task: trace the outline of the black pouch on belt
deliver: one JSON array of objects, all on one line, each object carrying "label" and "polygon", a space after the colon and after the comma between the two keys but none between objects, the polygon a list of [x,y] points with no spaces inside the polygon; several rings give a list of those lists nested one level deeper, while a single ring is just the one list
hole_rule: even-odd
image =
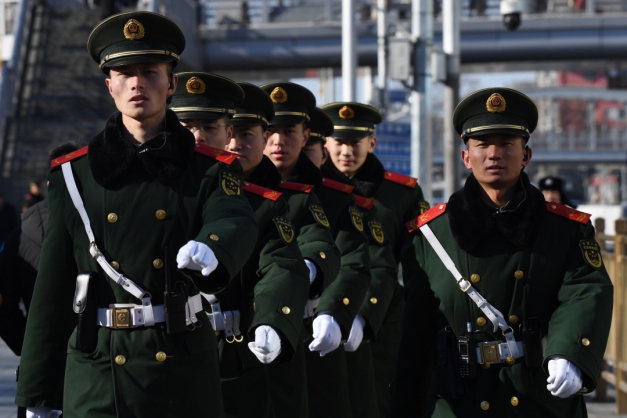
[{"label": "black pouch on belt", "polygon": [[97,323],[97,299],[95,293],[95,285],[93,282],[98,279],[99,275],[97,272],[82,272],[77,277],[75,296],[73,306],[74,311],[77,315],[76,349],[88,353],[95,350],[97,343],[98,328]]},{"label": "black pouch on belt", "polygon": [[528,287],[525,285],[523,297],[523,326],[522,330],[524,351],[525,363],[527,367],[540,367],[543,362],[542,337],[542,323],[540,319],[536,317],[527,318],[528,311],[527,306],[529,298],[528,293]]},{"label": "black pouch on belt", "polygon": [[437,336],[437,365],[434,371],[430,389],[429,391],[431,395],[441,397],[445,399],[457,399],[462,397],[465,393],[463,381],[460,372],[460,355],[458,349],[458,342],[454,333],[447,328],[438,331]]}]

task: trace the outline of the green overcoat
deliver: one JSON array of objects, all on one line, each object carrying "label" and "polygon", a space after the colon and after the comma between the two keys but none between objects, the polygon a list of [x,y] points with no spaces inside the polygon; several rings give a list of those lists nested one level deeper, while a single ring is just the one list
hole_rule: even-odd
[{"label": "green overcoat", "polygon": [[[49,175],[49,219],[22,355],[16,402],[19,406],[63,409],[65,417],[133,417],[222,416],[216,339],[205,314],[198,314],[201,323],[192,331],[172,335],[166,334],[164,323],[129,329],[99,328],[97,346],[93,353],[76,350],[75,335],[76,316],[72,308],[77,272],[103,271],[89,253],[89,242],[84,225],[68,193],[61,169],[56,167]],[[167,131],[139,146],[123,140],[121,114],[114,114],[103,131],[90,141],[87,155],[71,161],[73,173],[99,247],[109,262],[151,295],[153,306],[163,305],[165,247],[172,253],[192,239],[211,247],[219,262],[218,268],[207,278],[191,270],[177,271],[172,280],[183,282],[189,295],[197,294],[199,289],[212,293],[225,286],[246,261],[255,243],[257,232],[254,214],[241,192],[239,162],[226,159],[229,165],[195,151],[193,135],[180,125],[174,113],[167,111]],[[142,303],[104,275],[94,284],[99,308],[114,303]]]}]

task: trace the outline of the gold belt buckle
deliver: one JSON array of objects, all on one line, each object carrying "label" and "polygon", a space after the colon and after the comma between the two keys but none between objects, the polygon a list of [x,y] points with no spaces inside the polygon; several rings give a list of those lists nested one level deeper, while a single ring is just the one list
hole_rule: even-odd
[{"label": "gold belt buckle", "polygon": [[499,352],[497,344],[481,344],[482,364],[490,364],[501,363],[500,358]]},{"label": "gold belt buckle", "polygon": [[132,327],[131,321],[130,308],[111,308],[112,311],[113,325],[111,328],[115,329],[130,328]]}]

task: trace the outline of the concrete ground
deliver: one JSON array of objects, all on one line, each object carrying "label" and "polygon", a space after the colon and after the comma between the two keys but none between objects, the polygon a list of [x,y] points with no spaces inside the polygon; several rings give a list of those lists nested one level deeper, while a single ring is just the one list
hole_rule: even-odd
[{"label": "concrete ground", "polygon": [[[17,418],[17,407],[13,404],[16,391],[15,370],[19,361],[18,357],[14,355],[2,340],[0,340],[0,418]],[[588,408],[589,418],[627,417],[627,413],[618,415],[614,412],[616,407],[612,401],[600,403],[598,402],[593,402],[593,394],[586,396]],[[615,395],[614,388],[608,387],[608,399],[613,400]]]}]

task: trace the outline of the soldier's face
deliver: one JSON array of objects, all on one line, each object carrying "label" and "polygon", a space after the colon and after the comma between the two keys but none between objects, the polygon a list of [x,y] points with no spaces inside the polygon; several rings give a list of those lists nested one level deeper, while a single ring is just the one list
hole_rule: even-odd
[{"label": "soldier's face", "polygon": [[[153,118],[163,118],[165,114],[167,97],[174,93],[179,78],[169,74],[169,65],[165,63],[149,63],[115,67],[110,70],[110,77],[105,80],[107,86],[115,102],[117,109],[126,117],[141,121],[147,121]],[[169,82],[172,77],[172,83]]]},{"label": "soldier's face", "polygon": [[223,149],[227,146],[229,139],[232,135],[233,127],[229,125],[229,120],[227,116],[216,120],[204,120],[200,119],[196,120],[180,120],[181,124],[192,132],[195,138],[196,144],[205,144],[216,148]]},{"label": "soldier's face", "polygon": [[236,154],[245,174],[250,173],[262,160],[267,141],[270,133],[263,130],[262,126],[233,126],[233,134],[229,142],[226,147],[226,150]]},{"label": "soldier's face", "polygon": [[559,192],[560,191],[552,190],[542,190],[544,197],[547,202],[553,202],[561,204],[561,196]]},{"label": "soldier's face", "polygon": [[350,177],[354,176],[364,163],[369,153],[373,152],[376,146],[377,139],[376,136],[368,136],[357,141],[337,139],[330,137],[327,138],[326,147],[329,152],[329,155],[333,163],[338,170]]},{"label": "soldier's face", "polygon": [[467,149],[462,151],[462,159],[466,167],[472,171],[476,179],[484,188],[503,189],[513,186],[520,176],[521,167],[526,167],[531,159],[531,148],[525,148],[524,138],[512,135],[501,135],[497,134],[470,138],[467,143]]},{"label": "soldier's face", "polygon": [[320,143],[315,143],[313,144],[307,144],[303,149],[303,151],[315,165],[319,168],[327,161],[328,153],[324,147],[324,144]]},{"label": "soldier's face", "polygon": [[304,129],[303,123],[294,125],[275,125],[268,128],[270,135],[266,146],[264,152],[271,160],[280,171],[286,171],[292,169],[298,160],[299,155],[302,149],[305,145],[310,135],[310,129]]}]

